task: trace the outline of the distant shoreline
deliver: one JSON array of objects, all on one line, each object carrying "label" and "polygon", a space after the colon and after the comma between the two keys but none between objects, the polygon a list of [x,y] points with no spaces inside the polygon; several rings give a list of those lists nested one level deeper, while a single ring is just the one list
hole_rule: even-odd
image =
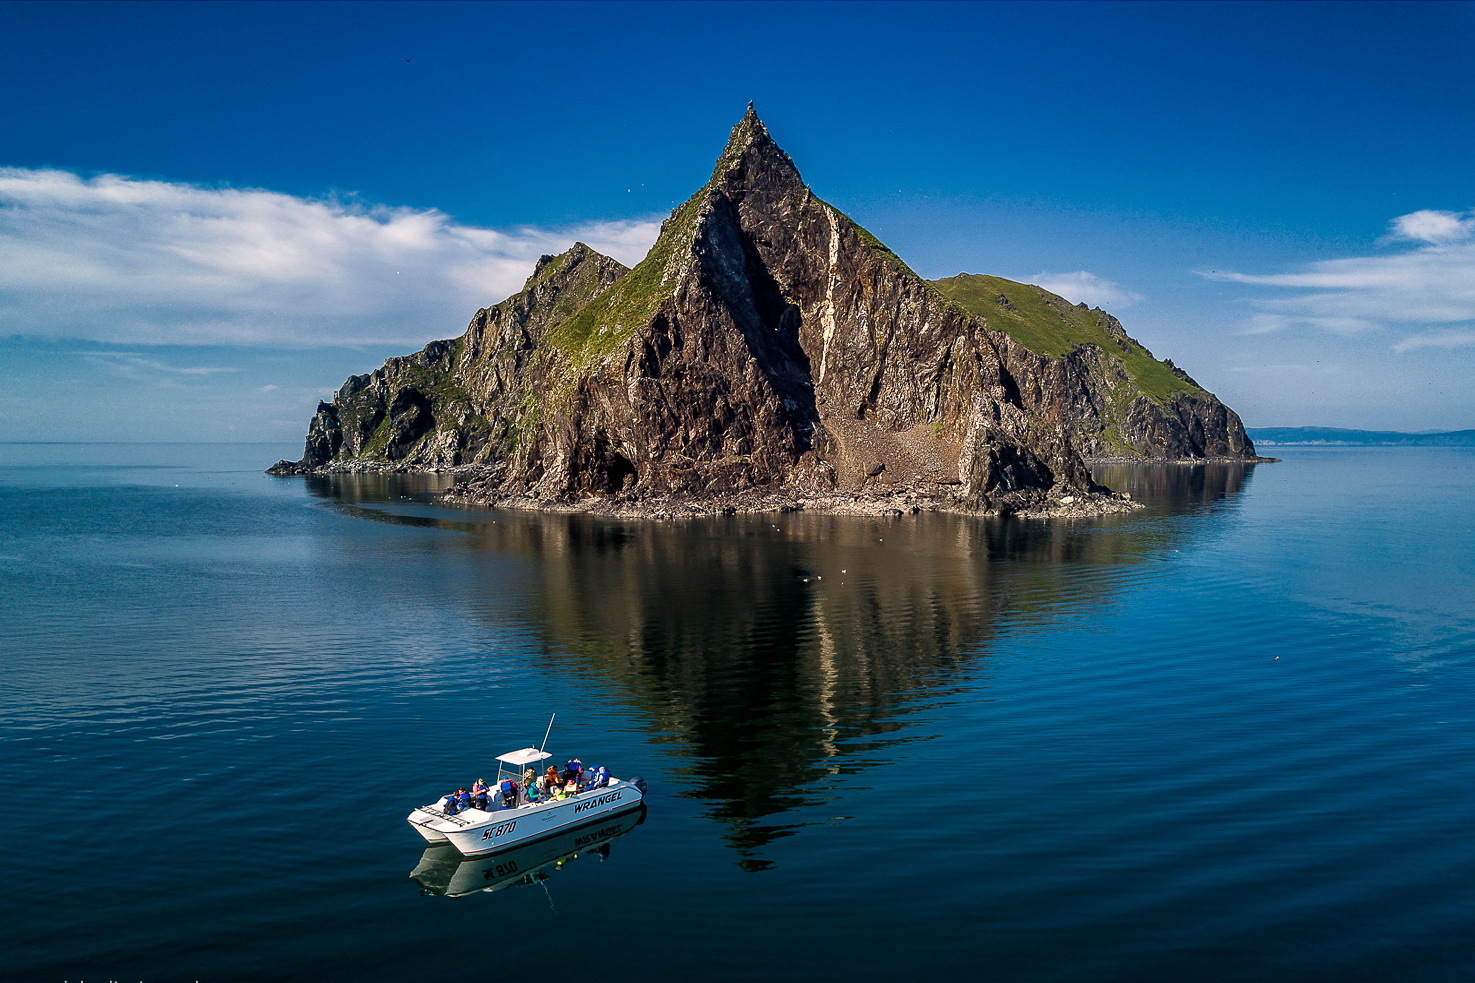
[{"label": "distant shoreline", "polygon": [[1373,446],[1454,447],[1475,446],[1475,430],[1412,433],[1395,431],[1376,431],[1321,427],[1271,427],[1267,428],[1246,428],[1246,433],[1257,446]]}]

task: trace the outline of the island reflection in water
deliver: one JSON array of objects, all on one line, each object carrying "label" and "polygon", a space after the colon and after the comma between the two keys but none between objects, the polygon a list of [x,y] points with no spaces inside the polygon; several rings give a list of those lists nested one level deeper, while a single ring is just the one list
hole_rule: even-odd
[{"label": "island reflection in water", "polygon": [[[748,869],[765,868],[762,846],[797,829],[781,817],[792,808],[823,803],[831,777],[861,772],[891,745],[907,714],[957,695],[998,634],[1087,617],[1132,580],[1123,571],[1186,545],[1205,526],[1186,519],[1234,508],[1253,471],[1246,465],[1113,465],[1097,469],[1097,477],[1150,506],[1130,515],[1071,521],[1000,520],[938,514],[891,518],[849,517],[799,513],[664,521],[633,521],[537,513],[446,511],[423,503],[450,482],[440,476],[338,476],[308,479],[309,490],[348,513],[372,520],[466,532],[476,547],[525,558],[537,577],[514,616],[538,639],[547,671],[623,688],[650,728],[689,762],[681,773],[688,795],[707,802]],[[490,574],[474,589],[490,599],[504,595],[507,587]],[[508,618],[506,604],[488,604],[484,615],[493,622]]]}]

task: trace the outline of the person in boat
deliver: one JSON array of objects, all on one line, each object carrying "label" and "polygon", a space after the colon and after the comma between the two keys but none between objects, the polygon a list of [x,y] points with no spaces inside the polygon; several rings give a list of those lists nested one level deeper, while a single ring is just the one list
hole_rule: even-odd
[{"label": "person in boat", "polygon": [[610,781],[611,776],[608,770],[605,766],[601,765],[596,767],[591,775],[590,780],[589,788],[594,789],[607,787]]},{"label": "person in boat", "polygon": [[556,766],[550,765],[541,780],[545,792],[551,793],[562,785],[561,776]]},{"label": "person in boat", "polygon": [[563,772],[562,779],[565,785],[573,782],[576,792],[582,783],[582,764],[581,760],[576,758],[568,761]]},{"label": "person in boat", "polygon": [[504,808],[513,808],[517,805],[519,788],[517,782],[510,778],[502,780],[500,784],[501,803]]},{"label": "person in boat", "polygon": [[483,811],[486,811],[488,807],[488,801],[489,787],[484,779],[480,778],[473,784],[471,791],[471,800],[474,807]]},{"label": "person in boat", "polygon": [[470,801],[470,794],[464,786],[458,788],[457,792],[447,796],[443,809],[447,815],[455,815],[469,807]]}]

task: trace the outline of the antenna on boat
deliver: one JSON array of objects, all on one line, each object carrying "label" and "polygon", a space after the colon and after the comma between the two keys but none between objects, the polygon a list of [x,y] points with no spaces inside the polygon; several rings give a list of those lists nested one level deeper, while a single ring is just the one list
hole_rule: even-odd
[{"label": "antenna on boat", "polygon": [[546,746],[546,741],[551,733],[551,729],[556,718],[556,711],[550,718],[550,722],[542,742],[539,747],[539,753],[542,754]]}]

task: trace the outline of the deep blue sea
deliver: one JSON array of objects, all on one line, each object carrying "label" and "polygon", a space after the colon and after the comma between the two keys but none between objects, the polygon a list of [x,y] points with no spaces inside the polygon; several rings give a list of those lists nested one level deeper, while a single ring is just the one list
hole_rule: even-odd
[{"label": "deep blue sea", "polygon": [[[1460,981],[1475,979],[1475,450],[1411,448],[1276,448],[1284,462],[1247,467],[1106,467],[1097,475],[1149,505],[1130,515],[1076,522],[1001,521],[937,515],[883,519],[782,515],[655,523],[452,510],[431,503],[435,480],[273,478],[261,469],[299,448],[269,445],[0,445],[0,792],[10,808],[0,866],[0,977],[29,981],[540,979],[587,973],[603,980]],[[539,742],[556,711],[549,750],[650,782],[649,810],[572,858],[522,856],[519,870],[459,866],[447,848],[427,849],[403,819],[411,807],[495,770],[495,754]]]}]

